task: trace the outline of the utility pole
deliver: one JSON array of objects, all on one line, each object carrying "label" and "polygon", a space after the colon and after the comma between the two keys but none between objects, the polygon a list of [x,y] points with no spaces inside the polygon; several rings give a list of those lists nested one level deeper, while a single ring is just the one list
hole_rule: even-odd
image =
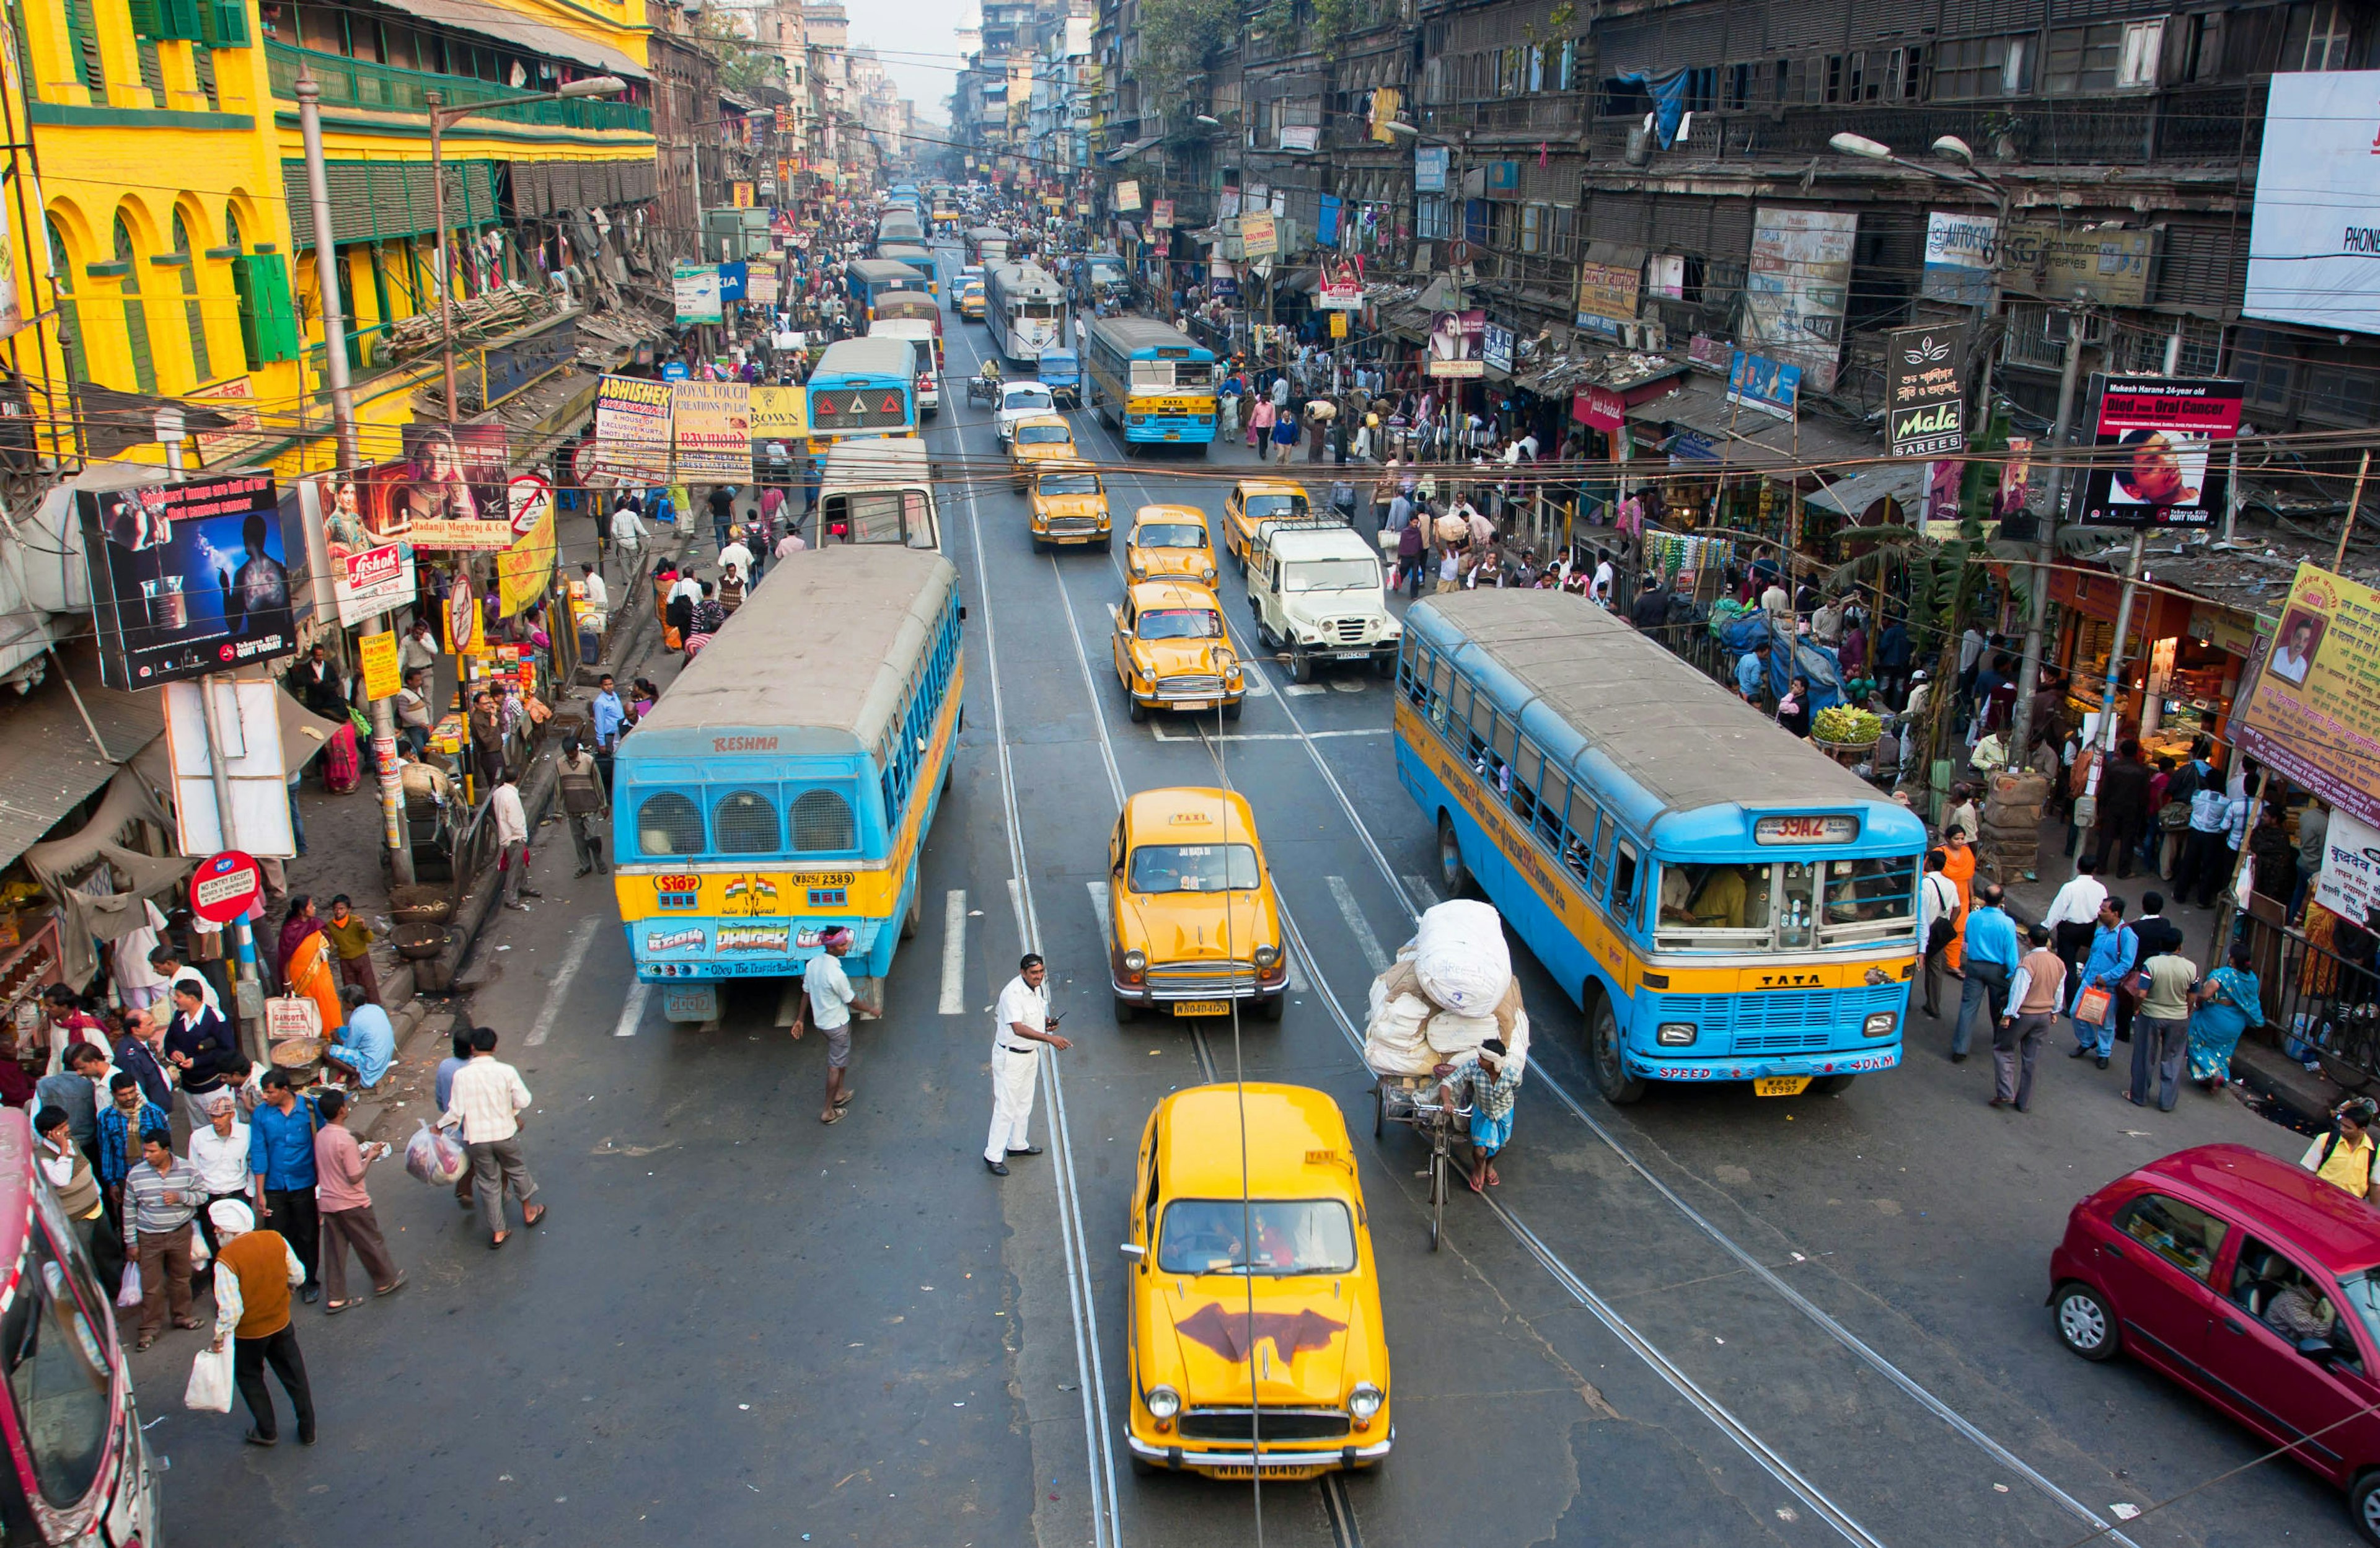
[{"label": "utility pole", "polygon": [[2010,757],[2020,767],[2029,766],[2033,717],[2045,647],[2045,631],[2050,578],[2058,552],[2057,534],[2064,500],[2066,470],[2064,451],[2071,430],[2085,327],[2083,312],[2068,310],[2069,336],[2061,369],[2058,412],[2051,434],[2046,508],[2038,531],[2019,682],[2022,687],[2012,709]]},{"label": "utility pole", "polygon": [[[362,463],[351,387],[341,273],[327,184],[319,112],[319,82],[303,65],[294,87],[298,100],[304,158],[314,231],[318,279],[325,335],[325,367],[341,469],[351,476]],[[373,754],[392,885],[411,885],[416,879],[406,829],[392,699],[382,697],[368,700]],[[376,613],[362,631],[367,638],[388,634],[391,624],[387,613]],[[452,417],[452,352],[447,360],[450,420]]]}]

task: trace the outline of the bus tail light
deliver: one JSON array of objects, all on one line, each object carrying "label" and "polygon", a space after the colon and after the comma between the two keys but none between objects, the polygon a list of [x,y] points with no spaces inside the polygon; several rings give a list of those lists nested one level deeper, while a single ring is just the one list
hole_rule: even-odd
[{"label": "bus tail light", "polygon": [[1897,1012],[1882,1011],[1867,1015],[1863,1025],[1863,1035],[1872,1038],[1890,1036],[1897,1028],[1898,1017]]},{"label": "bus tail light", "polygon": [[1657,1041],[1662,1046],[1679,1046],[1690,1045],[1695,1041],[1697,1034],[1697,1024],[1690,1022],[1659,1022],[1657,1031]]}]

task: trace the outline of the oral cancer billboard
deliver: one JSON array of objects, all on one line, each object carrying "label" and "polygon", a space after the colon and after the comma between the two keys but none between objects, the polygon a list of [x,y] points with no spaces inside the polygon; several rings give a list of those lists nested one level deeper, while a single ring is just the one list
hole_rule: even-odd
[{"label": "oral cancer billboard", "polygon": [[2380,70],[2278,74],[2272,76],[2253,204],[2243,316],[2359,333],[2380,332],[2380,154],[2375,154],[2375,138],[2380,136]]},{"label": "oral cancer billboard", "polygon": [[2228,379],[2097,378],[2096,452],[2084,484],[2084,506],[2077,518],[2084,526],[2138,528],[2209,526],[2225,502],[2223,463],[2213,455],[2214,442],[2236,438],[2241,416],[2243,384]]}]

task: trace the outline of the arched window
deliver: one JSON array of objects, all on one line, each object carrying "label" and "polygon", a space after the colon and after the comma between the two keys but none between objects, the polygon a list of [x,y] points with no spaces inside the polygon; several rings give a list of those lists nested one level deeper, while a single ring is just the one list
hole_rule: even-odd
[{"label": "arched window", "polygon": [[137,390],[152,395],[158,392],[153,355],[144,307],[140,295],[138,259],[127,223],[120,212],[113,222],[114,259],[126,267],[121,282],[123,311]]},{"label": "arched window", "polygon": [[174,249],[181,259],[180,272],[186,319],[195,375],[195,383],[204,384],[212,379],[202,306],[199,296],[198,255],[194,250],[182,212],[177,208],[173,214],[171,226]]},{"label": "arched window", "polygon": [[88,364],[77,304],[73,297],[73,280],[68,248],[55,220],[44,217],[58,313],[58,333],[66,377],[70,384],[88,382]]},{"label": "arched window", "polygon": [[856,849],[856,822],[848,801],[837,791],[815,788],[797,796],[791,809],[795,850],[801,853],[842,853]]},{"label": "arched window", "polygon": [[682,793],[664,792],[647,798],[639,807],[637,825],[638,853],[651,856],[698,855],[703,851],[703,822],[698,809],[693,801]]},{"label": "arched window", "polygon": [[722,853],[774,853],[782,849],[782,829],[771,799],[754,791],[735,791],[720,801],[714,811],[714,828],[718,851]]},{"label": "arched window", "polygon": [[244,252],[244,243],[236,203],[226,202],[225,213],[226,246],[235,252]]}]

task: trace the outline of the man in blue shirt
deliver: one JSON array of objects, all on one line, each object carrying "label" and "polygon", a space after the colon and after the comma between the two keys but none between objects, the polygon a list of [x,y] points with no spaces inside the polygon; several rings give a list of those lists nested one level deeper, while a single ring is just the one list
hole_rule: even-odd
[{"label": "man in blue shirt", "polygon": [[319,1214],[315,1191],[317,1179],[313,1137],[321,1123],[311,1101],[298,1098],[292,1079],[285,1070],[273,1069],[261,1077],[263,1099],[250,1119],[249,1169],[253,1175],[259,1228],[279,1231],[298,1257],[305,1274],[300,1298],[309,1304],[319,1299]]},{"label": "man in blue shirt", "polygon": [[137,1076],[121,1070],[110,1077],[111,1105],[96,1113],[97,1152],[95,1169],[113,1203],[132,1166],[141,1159],[141,1135],[148,1131],[169,1129],[169,1120],[164,1108],[144,1099]]},{"label": "man in blue shirt", "polygon": [[611,789],[613,756],[620,731],[625,718],[625,707],[616,692],[613,675],[605,672],[599,681],[599,693],[593,701],[591,714],[594,735],[594,754],[606,790]]},{"label": "man in blue shirt", "polygon": [[[2078,1046],[2070,1058],[2095,1057],[2098,1069],[2107,1068],[2117,1018],[2117,986],[2131,970],[2138,949],[2138,938],[2132,928],[2121,923],[2126,902],[2120,898],[2111,896],[2103,901],[2097,915],[2097,926],[2075,989],[2073,1023]],[[2086,1022],[2079,1011],[2082,994],[2095,986],[2107,991],[2108,1003],[2101,1020]]]},{"label": "man in blue shirt", "polygon": [[395,1050],[393,1025],[384,1009],[364,999],[359,986],[343,985],[340,993],[347,1022],[322,1053],[323,1062],[348,1078],[358,1090],[368,1090],[379,1084],[394,1059]]},{"label": "man in blue shirt", "polygon": [[1987,883],[1975,893],[1975,903],[1965,922],[1963,958],[1964,983],[1949,1055],[1954,1063],[1965,1060],[1973,1038],[1979,1031],[1987,1039],[2004,1013],[2007,995],[2018,964],[2019,948],[2014,925],[2003,909],[2003,889],[1998,883]]},{"label": "man in blue shirt", "polygon": [[1759,707],[1767,683],[1770,642],[1764,638],[1755,641],[1753,647],[1739,658],[1735,671],[1735,681],[1740,694],[1748,703]]}]

